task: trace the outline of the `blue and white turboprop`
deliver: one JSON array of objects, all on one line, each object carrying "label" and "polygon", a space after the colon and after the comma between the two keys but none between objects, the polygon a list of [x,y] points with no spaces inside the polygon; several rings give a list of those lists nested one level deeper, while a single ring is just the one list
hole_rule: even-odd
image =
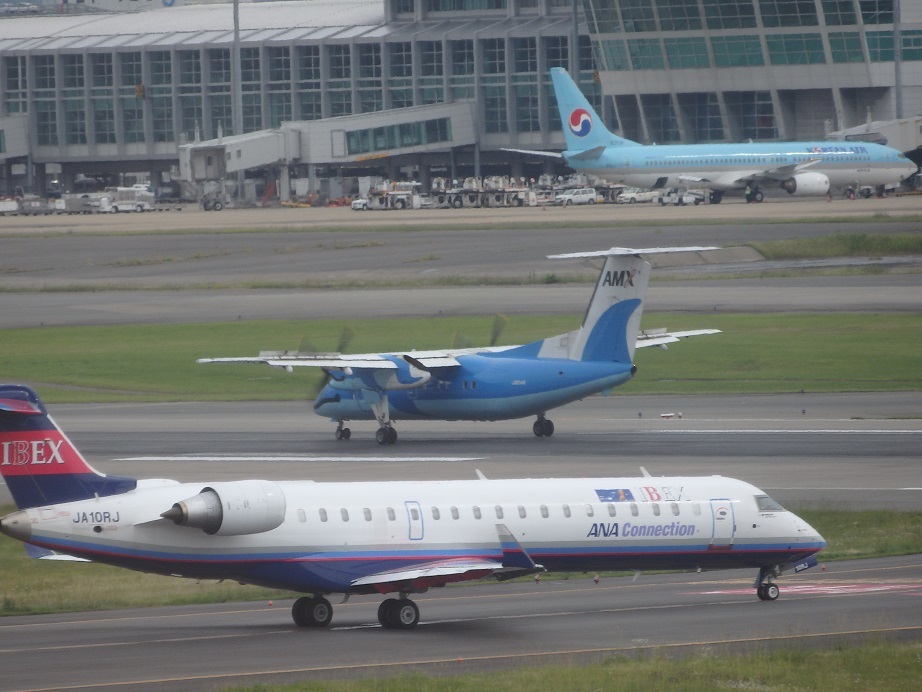
[{"label": "blue and white turboprop", "polygon": [[637,370],[633,362],[636,347],[663,346],[686,337],[717,333],[714,329],[671,332],[640,333],[640,322],[651,266],[640,255],[679,252],[696,252],[719,249],[715,247],[617,248],[601,251],[554,255],[551,259],[605,258],[604,264],[580,329],[525,345],[369,354],[310,354],[266,351],[255,357],[203,358],[198,363],[263,363],[291,371],[296,367],[318,367],[331,377],[314,402],[314,413],[337,422],[336,439],[348,439],[352,432],[343,423],[353,420],[376,420],[379,426],[375,436],[380,445],[396,443],[395,420],[453,420],[490,421],[536,416],[532,431],[539,437],[552,435],[555,427],[545,412],[593,394],[607,391],[630,380]]},{"label": "blue and white turboprop", "polygon": [[246,480],[214,483],[185,483],[106,476],[92,468],[54,422],[36,393],[24,385],[0,385],[0,471],[19,510],[0,518],[0,532],[25,543],[31,554],[99,562],[144,572],[198,579],[226,579],[309,594],[294,601],[291,617],[298,626],[328,626],[334,614],[328,594],[398,594],[381,602],[377,615],[382,627],[409,629],[419,622],[419,608],[408,596],[451,583],[492,577],[499,580],[546,571],[752,568],[758,570],[754,586],[759,599],[773,602],[780,594],[774,579],[789,570],[797,572],[817,564],[815,556],[826,544],[819,532],[750,483],[723,477],[664,477],[488,480],[452,481],[334,482]]},{"label": "blue and white turboprop", "polygon": [[918,171],[918,167],[898,150],[875,143],[844,141],[818,141],[663,145],[647,146],[611,133],[564,68],[554,67],[550,71],[567,148],[562,154],[538,151],[509,150],[537,155],[562,157],[573,169],[616,183],[652,189],[697,187],[709,189],[711,203],[719,203],[726,191],[744,191],[748,202],[761,202],[764,198],[761,186],[779,187],[792,195],[803,196],[826,195],[832,187],[854,194],[861,188],[872,187],[882,194],[886,186],[898,184]]}]

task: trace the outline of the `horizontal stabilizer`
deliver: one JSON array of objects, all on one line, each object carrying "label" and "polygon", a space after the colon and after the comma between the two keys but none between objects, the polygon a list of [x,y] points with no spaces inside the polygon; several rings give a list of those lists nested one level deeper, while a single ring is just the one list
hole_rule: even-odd
[{"label": "horizontal stabilizer", "polygon": [[722,249],[715,246],[678,246],[672,247],[634,248],[617,247],[613,247],[607,250],[558,254],[546,256],[549,259],[568,259],[591,258],[618,256],[645,255],[685,252],[698,252]]},{"label": "horizontal stabilizer", "polygon": [[604,153],[607,148],[606,146],[597,146],[592,148],[570,156],[570,160],[589,160],[598,159]]},{"label": "horizontal stabilizer", "polygon": [[675,332],[660,331],[655,333],[643,332],[637,336],[636,348],[658,346],[677,342],[681,339],[695,336],[715,334],[720,333],[722,330],[712,329],[700,329]]},{"label": "horizontal stabilizer", "polygon": [[563,158],[562,154],[558,152],[537,150],[530,150],[510,148],[503,148],[500,150],[515,153],[553,158]]}]

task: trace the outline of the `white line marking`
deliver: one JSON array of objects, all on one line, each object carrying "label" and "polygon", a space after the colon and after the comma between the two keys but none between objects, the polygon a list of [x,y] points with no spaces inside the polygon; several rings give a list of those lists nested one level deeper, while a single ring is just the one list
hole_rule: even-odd
[{"label": "white line marking", "polygon": [[868,434],[891,435],[915,435],[922,434],[922,430],[895,430],[873,429],[677,429],[669,429],[667,430],[643,430],[644,433],[661,434],[731,434],[735,435],[744,434]]}]

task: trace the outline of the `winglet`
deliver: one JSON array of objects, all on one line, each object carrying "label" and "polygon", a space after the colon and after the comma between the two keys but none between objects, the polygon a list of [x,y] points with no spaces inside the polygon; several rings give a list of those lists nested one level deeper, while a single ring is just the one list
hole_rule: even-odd
[{"label": "winglet", "polygon": [[546,571],[544,567],[535,563],[507,527],[503,524],[497,524],[496,528],[502,551],[502,565],[505,571],[495,575],[497,579],[504,580],[527,574]]}]

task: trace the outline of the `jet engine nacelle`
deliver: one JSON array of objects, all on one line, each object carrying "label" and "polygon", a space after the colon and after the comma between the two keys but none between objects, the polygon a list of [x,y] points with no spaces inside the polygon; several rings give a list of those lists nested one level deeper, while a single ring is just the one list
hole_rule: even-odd
[{"label": "jet engine nacelle", "polygon": [[213,484],[202,489],[200,493],[176,504],[161,516],[178,525],[201,529],[209,535],[235,536],[262,533],[276,528],[284,522],[287,502],[281,489],[276,483],[259,480],[248,480]]},{"label": "jet engine nacelle", "polygon": [[815,172],[806,172],[797,174],[781,182],[781,187],[791,195],[805,196],[826,194],[829,190],[830,186],[829,178],[823,174]]}]

